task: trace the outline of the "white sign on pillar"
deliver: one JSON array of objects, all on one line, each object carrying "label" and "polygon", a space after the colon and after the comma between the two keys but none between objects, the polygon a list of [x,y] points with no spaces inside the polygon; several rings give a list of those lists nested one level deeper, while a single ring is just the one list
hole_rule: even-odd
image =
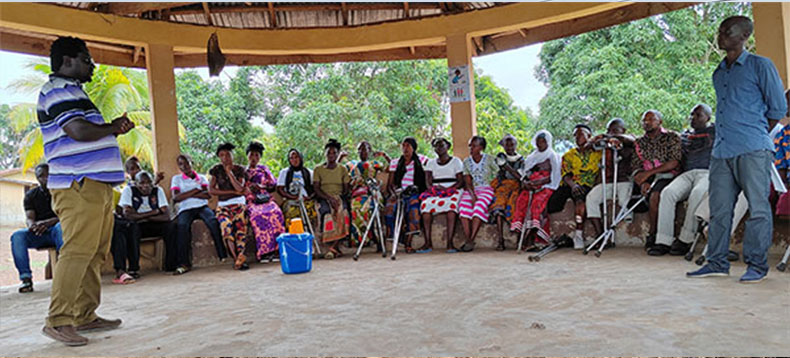
[{"label": "white sign on pillar", "polygon": [[470,97],[469,65],[464,65],[462,66],[453,66],[448,68],[448,77],[450,100],[451,103],[470,101]]}]

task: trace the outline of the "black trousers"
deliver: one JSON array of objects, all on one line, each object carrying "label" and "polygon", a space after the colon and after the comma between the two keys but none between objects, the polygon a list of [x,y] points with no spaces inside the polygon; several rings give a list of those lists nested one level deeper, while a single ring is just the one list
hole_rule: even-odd
[{"label": "black trousers", "polygon": [[574,203],[580,202],[584,202],[586,198],[587,193],[591,190],[591,187],[584,185],[580,186],[584,189],[583,191],[583,195],[573,195],[571,187],[563,184],[553,193],[549,200],[547,204],[547,209],[549,213],[554,213],[562,211],[568,199],[573,199]]},{"label": "black trousers", "polygon": [[166,254],[165,267],[166,271],[172,271],[180,266],[191,267],[191,247],[192,237],[191,226],[194,221],[198,219],[202,220],[208,228],[214,242],[218,257],[222,259],[228,256],[222,240],[218,221],[213,211],[207,206],[182,211],[173,222],[173,230],[174,234],[166,242]]},{"label": "black trousers", "polygon": [[171,226],[170,222],[145,222],[139,223],[116,217],[113,233],[111,248],[114,264],[113,266],[116,271],[120,270],[127,271],[139,271],[140,247],[141,238],[148,237],[162,236],[167,243],[171,232]]}]

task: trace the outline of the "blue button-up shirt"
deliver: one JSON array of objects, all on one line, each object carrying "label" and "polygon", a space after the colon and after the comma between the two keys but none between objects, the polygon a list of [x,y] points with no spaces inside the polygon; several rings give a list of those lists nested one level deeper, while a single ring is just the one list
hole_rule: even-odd
[{"label": "blue button-up shirt", "polygon": [[770,59],[744,51],[728,69],[725,58],[713,73],[713,82],[717,99],[716,122],[716,136],[712,153],[713,158],[732,158],[747,153],[760,150],[774,150],[772,141],[768,134],[768,118],[777,120],[784,117],[787,111],[787,104],[784,97],[782,83],[777,71]]}]

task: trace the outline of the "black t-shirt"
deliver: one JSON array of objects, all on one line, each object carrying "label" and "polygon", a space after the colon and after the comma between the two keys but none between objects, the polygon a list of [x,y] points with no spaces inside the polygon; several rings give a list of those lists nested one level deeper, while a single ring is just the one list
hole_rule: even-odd
[{"label": "black t-shirt", "polygon": [[44,190],[39,186],[30,190],[25,194],[24,201],[24,211],[34,210],[36,217],[36,221],[44,220],[52,218],[56,216],[52,209],[51,202],[51,195],[48,190]]}]

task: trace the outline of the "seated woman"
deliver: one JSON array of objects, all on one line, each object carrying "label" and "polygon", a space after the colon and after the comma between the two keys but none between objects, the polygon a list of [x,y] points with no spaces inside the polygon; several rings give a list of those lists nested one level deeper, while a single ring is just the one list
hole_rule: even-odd
[{"label": "seated woman", "polygon": [[208,206],[209,195],[208,190],[209,182],[205,177],[195,172],[191,166],[191,159],[187,156],[182,154],[177,157],[177,164],[181,173],[171,177],[171,194],[173,202],[178,204],[175,234],[166,244],[166,254],[165,267],[166,271],[175,271],[174,275],[180,275],[188,272],[191,267],[190,253],[192,236],[191,229],[192,223],[197,219],[202,220],[208,229],[213,239],[218,258],[223,261],[227,256],[220,231],[218,221],[214,213]]},{"label": "seated woman", "polygon": [[549,199],[560,183],[561,177],[561,166],[560,157],[552,150],[552,136],[547,130],[540,130],[533,139],[532,143],[535,150],[526,158],[522,173],[522,182],[524,190],[518,197],[513,221],[511,225],[511,230],[519,233],[523,230],[528,230],[526,234],[526,251],[533,251],[537,249],[535,244],[537,239],[547,244],[550,237],[550,224],[546,207]]},{"label": "seated woman", "polygon": [[[296,149],[291,148],[287,155],[289,167],[282,169],[278,176],[277,187],[277,191],[284,200],[282,207],[286,227],[293,218],[301,218],[301,212],[299,199],[302,199],[310,221],[315,222],[317,215],[315,209],[315,204],[313,199],[315,195],[312,184],[312,171],[304,166],[304,162],[302,154]],[[298,188],[298,191],[292,192],[293,188]],[[307,223],[303,224],[307,227]]]},{"label": "seated woman", "polygon": [[478,136],[473,136],[469,141],[470,156],[463,161],[463,171],[465,183],[465,189],[462,197],[459,211],[462,225],[467,240],[459,250],[463,252],[471,252],[474,248],[476,236],[482,224],[489,221],[489,207],[494,197],[494,190],[490,185],[499,170],[494,157],[482,152],[487,146],[485,138]]},{"label": "seated woman", "polygon": [[490,216],[496,218],[499,241],[496,251],[505,251],[503,228],[506,222],[512,221],[512,216],[520,190],[520,177],[519,170],[521,170],[525,161],[523,157],[516,152],[518,142],[514,136],[507,133],[499,143],[503,148],[505,152],[499,154],[504,156],[505,160],[504,164],[500,166],[496,177],[491,184],[494,189],[494,200],[490,208]]},{"label": "seated woman", "polygon": [[411,244],[414,235],[419,234],[420,230],[420,204],[419,195],[426,190],[425,177],[422,160],[416,152],[417,148],[416,138],[406,137],[401,143],[402,156],[390,163],[387,189],[388,197],[384,213],[386,224],[391,237],[394,237],[395,220],[398,201],[398,191],[402,191],[401,195],[407,204],[405,210],[404,222],[407,226],[406,236],[403,241],[406,253],[414,253],[415,251]]},{"label": "seated woman", "polygon": [[349,234],[350,219],[347,198],[350,193],[350,178],[347,169],[337,163],[338,155],[341,149],[340,143],[332,138],[325,146],[326,162],[314,168],[313,186],[318,200],[318,209],[321,226],[321,238],[323,243],[331,243],[329,250],[325,255],[324,259],[331,259],[342,256],[339,246],[340,240],[346,238]]},{"label": "seated woman", "polygon": [[209,193],[218,198],[216,213],[223,239],[231,256],[234,260],[234,270],[247,270],[249,267],[247,263],[245,254],[248,219],[246,212],[245,188],[246,182],[246,172],[243,166],[234,165],[232,151],[236,147],[230,143],[225,143],[218,146],[216,153],[220,159],[220,163],[211,168],[209,172],[211,176],[209,188]]},{"label": "seated woman", "polygon": [[[357,147],[360,160],[352,160],[345,165],[350,174],[351,202],[352,244],[357,245],[362,241],[361,235],[363,235],[367,229],[367,224],[372,214],[373,207],[368,190],[367,179],[374,179],[380,185],[380,181],[376,178],[378,174],[386,168],[384,163],[374,159],[369,159],[370,155],[378,156],[382,156],[383,152],[372,153],[372,148],[369,142],[362,140]],[[378,240],[372,240],[378,247],[380,245]]]},{"label": "seated woman", "polygon": [[269,260],[277,256],[277,245],[276,238],[285,231],[283,214],[276,202],[272,199],[271,194],[276,188],[276,180],[267,166],[259,163],[264,148],[263,144],[256,142],[251,142],[246,149],[248,158],[246,199],[248,216],[256,239],[256,256],[258,260]]},{"label": "seated woman", "polygon": [[[116,284],[123,284],[134,283],[134,279],[139,277],[140,241],[142,237],[162,236],[166,242],[170,241],[170,215],[167,198],[163,189],[153,184],[152,175],[145,171],[137,171],[134,180],[134,185],[126,185],[121,194],[119,204],[123,211],[123,215],[128,224],[114,226],[111,247],[116,275],[112,282]],[[126,264],[127,258],[129,262],[128,273]]]},{"label": "seated woman", "polygon": [[417,252],[422,253],[430,252],[432,248],[431,231],[432,217],[437,214],[446,213],[446,226],[445,237],[447,244],[447,253],[457,252],[453,244],[454,233],[463,185],[463,163],[459,158],[449,155],[448,151],[451,145],[450,141],[444,138],[436,138],[431,143],[438,157],[429,160],[424,169],[425,173],[425,182],[428,189],[419,196],[421,203],[420,209],[422,217],[425,243]]}]

